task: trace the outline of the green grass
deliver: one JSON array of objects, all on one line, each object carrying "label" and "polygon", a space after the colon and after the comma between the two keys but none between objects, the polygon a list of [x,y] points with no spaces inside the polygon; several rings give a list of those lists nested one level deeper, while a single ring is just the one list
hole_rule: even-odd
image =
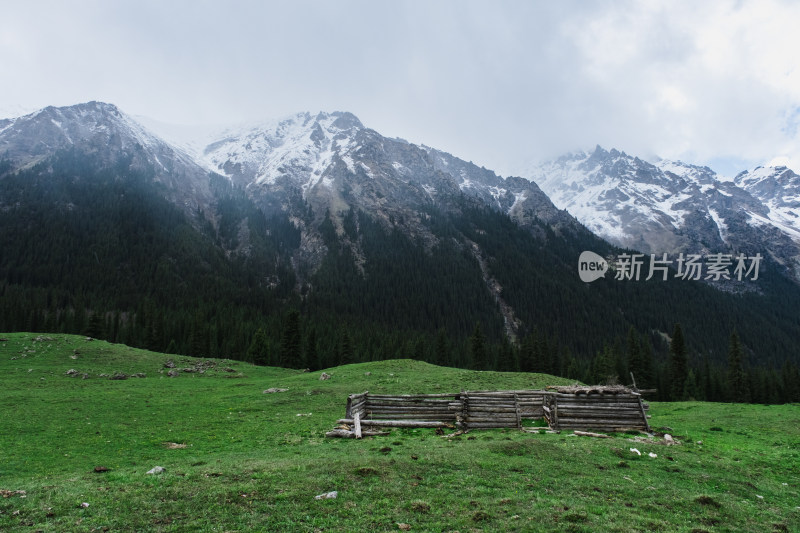
[{"label": "green grass", "polygon": [[[198,360],[149,352],[73,336],[18,333],[1,335],[0,348],[0,490],[23,491],[0,499],[0,531],[399,531],[399,523],[410,525],[412,531],[686,531],[800,531],[800,406],[759,406],[694,403],[650,404],[653,428],[667,427],[682,444],[668,447],[656,442],[632,442],[634,435],[617,434],[612,440],[506,430],[476,431],[447,440],[430,429],[395,430],[388,436],[360,440],[326,439],[324,435],[344,413],[346,396],[356,392],[455,392],[462,389],[538,388],[566,381],[545,375],[463,371],[405,359],[352,365],[327,370],[332,379],[320,382],[318,374],[221,361],[203,374],[181,372],[178,378],[168,378],[163,364],[171,357],[179,368],[193,366]],[[113,381],[98,375],[143,372],[147,377]],[[319,501],[313,496],[336,489],[339,498]],[[64,375],[70,368],[89,375],[88,380]],[[167,469],[159,476],[145,474],[156,464]],[[289,388],[286,393],[262,394],[269,387]],[[186,444],[172,450],[168,443]],[[97,465],[110,470],[96,474]]]}]

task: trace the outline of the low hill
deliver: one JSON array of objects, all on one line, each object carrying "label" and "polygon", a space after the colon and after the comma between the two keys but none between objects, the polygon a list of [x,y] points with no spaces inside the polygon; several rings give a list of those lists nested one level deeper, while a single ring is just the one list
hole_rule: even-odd
[{"label": "low hill", "polygon": [[[388,436],[360,440],[326,439],[324,434],[344,412],[346,395],[365,390],[388,393],[457,391],[463,388],[538,388],[567,381],[543,374],[466,371],[405,359],[346,365],[325,370],[332,378],[321,382],[319,373],[254,366],[238,361],[194,358],[146,351],[76,336],[17,333],[0,335],[0,450],[0,531],[177,531],[218,529],[228,531],[470,531],[799,531],[800,405],[758,406],[687,402],[651,404],[652,426],[671,433],[681,444],[666,447],[662,438],[619,434],[610,439],[589,439],[568,434],[531,434],[508,430],[477,431],[447,439],[425,429],[395,430]],[[337,499],[315,500],[315,495],[337,490]],[[146,474],[157,465],[166,469],[162,474]],[[265,395],[268,388],[289,390]]]}]

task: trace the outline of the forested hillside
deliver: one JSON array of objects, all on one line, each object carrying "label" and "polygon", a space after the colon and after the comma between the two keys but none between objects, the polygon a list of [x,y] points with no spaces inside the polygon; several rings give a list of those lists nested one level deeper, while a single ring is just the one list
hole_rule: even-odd
[{"label": "forested hillside", "polygon": [[[692,376],[685,395],[699,398],[728,399],[728,351],[730,335],[736,329],[741,340],[742,362],[750,400],[771,402],[791,399],[790,379],[797,371],[797,289],[780,277],[764,273],[757,292],[732,295],[686,280],[623,282],[607,279],[584,285],[576,275],[575,257],[588,248],[604,255],[619,251],[585,231],[557,231],[535,218],[525,227],[467,195],[453,195],[445,209],[430,205],[421,218],[435,241],[426,242],[402,230],[403,220],[391,227],[355,208],[342,214],[340,231],[329,212],[320,217],[305,205],[307,224],[321,218],[324,257],[316,271],[298,271],[293,259],[303,239],[296,222],[278,215],[267,218],[245,192],[212,173],[208,183],[216,198],[213,211],[186,212],[164,198],[163,187],[148,170],[134,170],[124,159],[111,168],[76,150],[64,150],[45,162],[15,172],[7,161],[0,165],[0,243],[0,330],[72,332],[172,353],[228,357],[297,368],[320,368],[348,362],[410,357],[445,365],[484,369],[544,371],[584,381],[629,380],[629,369],[635,370],[640,387],[657,387],[662,398],[685,396],[670,385],[669,340],[676,322],[683,324]],[[513,310],[513,325],[500,309],[500,300]]]}]

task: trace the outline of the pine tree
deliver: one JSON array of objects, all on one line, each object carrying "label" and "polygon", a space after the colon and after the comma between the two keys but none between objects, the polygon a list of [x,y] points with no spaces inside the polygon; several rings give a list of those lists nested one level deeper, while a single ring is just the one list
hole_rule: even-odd
[{"label": "pine tree", "polygon": [[452,366],[451,355],[448,345],[448,341],[446,333],[444,329],[439,329],[436,338],[433,363],[437,365],[446,366]]},{"label": "pine tree", "polygon": [[680,324],[676,324],[674,329],[670,346],[670,369],[671,397],[672,401],[680,401],[684,399],[684,393],[685,385],[688,375],[688,362],[687,349]]},{"label": "pine tree", "polygon": [[699,398],[699,391],[696,377],[692,369],[689,369],[685,383],[683,392],[682,397],[687,400],[694,401]]},{"label": "pine tree", "polygon": [[343,329],[341,334],[337,348],[337,356],[338,364],[342,365],[347,364],[351,364],[355,362],[353,346],[352,340],[347,330]]},{"label": "pine tree", "polygon": [[469,368],[476,369],[482,368],[485,364],[487,359],[486,340],[481,328],[480,323],[477,323],[472,335],[469,340]]},{"label": "pine tree", "polygon": [[592,381],[596,384],[617,384],[618,380],[616,372],[615,356],[611,347],[607,343],[602,350],[597,353],[592,365]]},{"label": "pine tree", "polygon": [[[626,352],[629,373],[633,374],[635,380],[639,380],[636,385],[641,388],[645,388],[642,380],[643,357],[638,336],[635,327],[631,326],[628,332]],[[627,382],[628,376],[623,376],[623,380]]]},{"label": "pine tree", "polygon": [[312,369],[316,369],[320,368],[318,357],[318,353],[316,333],[314,329],[310,328],[306,337],[305,348],[305,362],[308,367]]},{"label": "pine tree", "polygon": [[255,365],[266,366],[270,364],[270,350],[268,340],[263,328],[259,328],[254,336],[247,353],[247,360]]},{"label": "pine tree", "polygon": [[518,371],[518,364],[515,355],[515,351],[508,339],[505,336],[499,351],[498,362],[498,370],[512,372]]},{"label": "pine tree", "polygon": [[279,365],[286,368],[299,368],[304,365],[301,347],[300,316],[298,310],[291,310],[287,315],[281,337]]},{"label": "pine tree", "polygon": [[793,403],[800,402],[800,369],[792,362],[786,359],[781,369],[781,379],[783,383],[783,394],[781,400],[787,403]]},{"label": "pine tree", "polygon": [[105,331],[105,322],[101,313],[96,312],[92,312],[88,320],[84,334],[89,337],[101,339],[105,337],[104,333]]},{"label": "pine tree", "polygon": [[727,379],[727,384],[730,401],[740,403],[747,403],[749,400],[749,390],[748,381],[743,366],[741,345],[736,330],[730,336]]}]

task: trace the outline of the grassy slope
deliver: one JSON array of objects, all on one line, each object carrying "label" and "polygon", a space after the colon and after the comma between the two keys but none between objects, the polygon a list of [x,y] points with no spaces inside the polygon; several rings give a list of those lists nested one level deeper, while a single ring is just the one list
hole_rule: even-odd
[{"label": "grassy slope", "polygon": [[[545,375],[462,371],[402,359],[329,369],[332,379],[321,382],[315,374],[222,361],[207,373],[167,378],[162,364],[171,356],[71,336],[24,334],[1,334],[0,351],[0,489],[27,491],[0,499],[0,531],[164,531],[213,530],[224,531],[398,531],[398,523],[410,524],[412,531],[800,531],[800,406],[753,406],[693,403],[651,404],[652,425],[671,427],[681,446],[629,442],[630,434],[602,440],[552,434],[528,434],[510,430],[481,431],[448,440],[430,430],[396,430],[389,436],[360,440],[325,439],[323,435],[344,412],[346,395],[356,392],[453,392],[463,389],[537,388],[565,381]],[[97,375],[118,372],[144,372],[148,377],[114,382]],[[339,490],[339,498],[316,502],[314,495]],[[86,380],[64,376],[72,368],[90,375]],[[196,363],[190,357],[173,357],[179,368]],[[156,464],[168,470],[158,477],[144,473]],[[288,393],[262,394],[268,387],[285,387]],[[187,444],[183,449],[168,449],[168,442]],[[109,467],[110,472],[94,473],[95,466]],[[641,458],[628,450],[633,446],[644,452]]]}]

